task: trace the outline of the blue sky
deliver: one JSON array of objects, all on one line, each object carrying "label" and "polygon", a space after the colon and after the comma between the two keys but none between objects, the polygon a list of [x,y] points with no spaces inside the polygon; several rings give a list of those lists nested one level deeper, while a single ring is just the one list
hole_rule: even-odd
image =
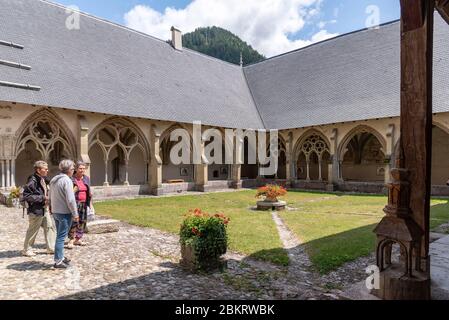
[{"label": "blue sky", "polygon": [[[271,56],[337,35],[365,28],[367,19],[371,16],[366,11],[369,6],[377,6],[379,14],[379,22],[383,23],[399,19],[400,9],[399,0],[258,0],[233,0],[94,0],[52,0],[65,5],[76,5],[80,10],[139,30],[153,35],[160,38],[169,38],[168,30],[171,23],[186,32],[191,31],[196,27],[214,24],[228,29],[241,37],[267,56]],[[300,19],[290,16],[284,16],[281,12],[273,13],[272,22],[269,16],[270,12],[263,8],[273,3],[282,3],[286,9],[296,9],[300,1],[314,4],[308,8],[317,8],[316,12],[311,10]],[[212,2],[221,2],[228,7],[223,10],[218,10],[210,7]],[[305,23],[300,27],[291,29],[291,24],[301,23],[301,19]],[[167,6],[176,9],[176,14],[166,12]],[[255,13],[246,17],[243,13],[245,11],[251,10]],[[251,24],[242,26],[243,23],[247,24],[249,19],[254,20]],[[280,27],[278,31],[268,30]],[[290,25],[284,21],[291,19]],[[243,12],[239,18],[239,9]],[[259,22],[256,17],[262,17]],[[194,7],[191,2],[196,2]],[[191,9],[185,9],[190,5]]]}]

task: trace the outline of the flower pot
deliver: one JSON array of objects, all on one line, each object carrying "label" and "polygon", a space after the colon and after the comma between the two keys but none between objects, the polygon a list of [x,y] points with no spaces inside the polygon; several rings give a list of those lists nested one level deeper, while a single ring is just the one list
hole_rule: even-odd
[{"label": "flower pot", "polygon": [[278,202],[278,199],[275,197],[267,197],[263,200],[266,202]]},{"label": "flower pot", "polygon": [[181,266],[186,269],[193,272],[202,271],[210,272],[217,270],[223,271],[222,270],[227,267],[227,262],[219,257],[215,258],[204,259],[200,262],[197,258],[194,247],[191,245],[181,245],[181,254],[182,258],[180,262]]}]

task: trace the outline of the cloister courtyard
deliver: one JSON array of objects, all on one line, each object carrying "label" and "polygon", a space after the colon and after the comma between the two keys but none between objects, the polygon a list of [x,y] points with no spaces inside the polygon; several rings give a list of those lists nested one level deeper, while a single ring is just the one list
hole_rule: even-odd
[{"label": "cloister courtyard", "polygon": [[[255,190],[190,194],[99,202],[95,203],[98,219],[112,218],[120,221],[119,232],[87,235],[88,247],[76,247],[66,253],[72,260],[72,267],[66,271],[52,270],[53,255],[45,255],[45,244],[41,233],[37,239],[37,257],[22,257],[21,251],[28,219],[22,219],[22,210],[1,207],[3,222],[0,228],[3,240],[0,245],[0,299],[231,299],[345,299],[348,288],[367,278],[366,267],[375,264],[375,235],[372,230],[384,215],[382,210],[387,200],[386,196],[334,193],[308,192],[291,190],[283,199],[287,201],[287,211],[255,211]],[[228,266],[225,270],[208,273],[192,273],[180,267],[179,227],[188,209],[200,208],[211,213],[223,213],[231,219],[228,226],[229,250],[225,256]],[[449,212],[449,200],[433,198],[432,202],[431,221],[432,236],[439,238],[448,232]]]}]

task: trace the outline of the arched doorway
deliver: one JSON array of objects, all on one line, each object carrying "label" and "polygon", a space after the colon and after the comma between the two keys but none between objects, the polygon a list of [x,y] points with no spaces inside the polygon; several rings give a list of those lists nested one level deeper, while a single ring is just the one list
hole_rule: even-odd
[{"label": "arched doorway", "polygon": [[[178,141],[171,141],[170,137],[172,132],[178,129],[188,132],[189,131],[188,130],[179,125],[175,125],[165,130],[161,136],[160,141],[160,152],[162,163],[162,182],[165,183],[172,181],[194,182],[194,172],[193,157],[192,148],[193,146],[191,134],[189,132],[190,146],[185,145],[185,150],[190,149],[190,163],[175,164],[171,161],[170,157],[170,153],[173,147],[181,141],[180,137]],[[182,158],[182,150],[180,150],[178,156]]]},{"label": "arched doorway", "polygon": [[148,169],[150,152],[148,144],[142,132],[130,121],[120,118],[111,118],[99,125],[93,132],[90,139],[89,150],[89,156],[91,160],[92,185],[143,185],[148,183],[149,177]]},{"label": "arched doorway", "polygon": [[59,171],[58,165],[61,160],[66,159],[76,160],[76,144],[75,140],[62,119],[49,110],[40,110],[31,115],[24,123],[18,131],[16,148],[15,152],[16,156],[15,181],[17,185],[22,185],[26,183],[26,178],[33,173],[33,165],[36,161],[41,160],[46,161],[49,166],[49,177],[55,176]]}]

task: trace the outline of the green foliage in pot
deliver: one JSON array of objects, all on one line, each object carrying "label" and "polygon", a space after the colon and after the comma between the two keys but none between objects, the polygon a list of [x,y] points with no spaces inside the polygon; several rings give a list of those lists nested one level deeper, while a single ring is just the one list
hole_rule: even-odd
[{"label": "green foliage in pot", "polygon": [[[202,211],[200,209],[196,209],[189,212],[186,217],[181,226],[180,233],[180,243],[183,249],[182,251],[184,254],[186,246],[192,249],[195,258],[193,262],[198,270],[208,269],[212,265],[219,260],[220,256],[226,253],[228,244],[227,230],[227,226],[230,220],[222,214],[216,214],[212,215]],[[184,255],[183,259],[187,259]]]}]

